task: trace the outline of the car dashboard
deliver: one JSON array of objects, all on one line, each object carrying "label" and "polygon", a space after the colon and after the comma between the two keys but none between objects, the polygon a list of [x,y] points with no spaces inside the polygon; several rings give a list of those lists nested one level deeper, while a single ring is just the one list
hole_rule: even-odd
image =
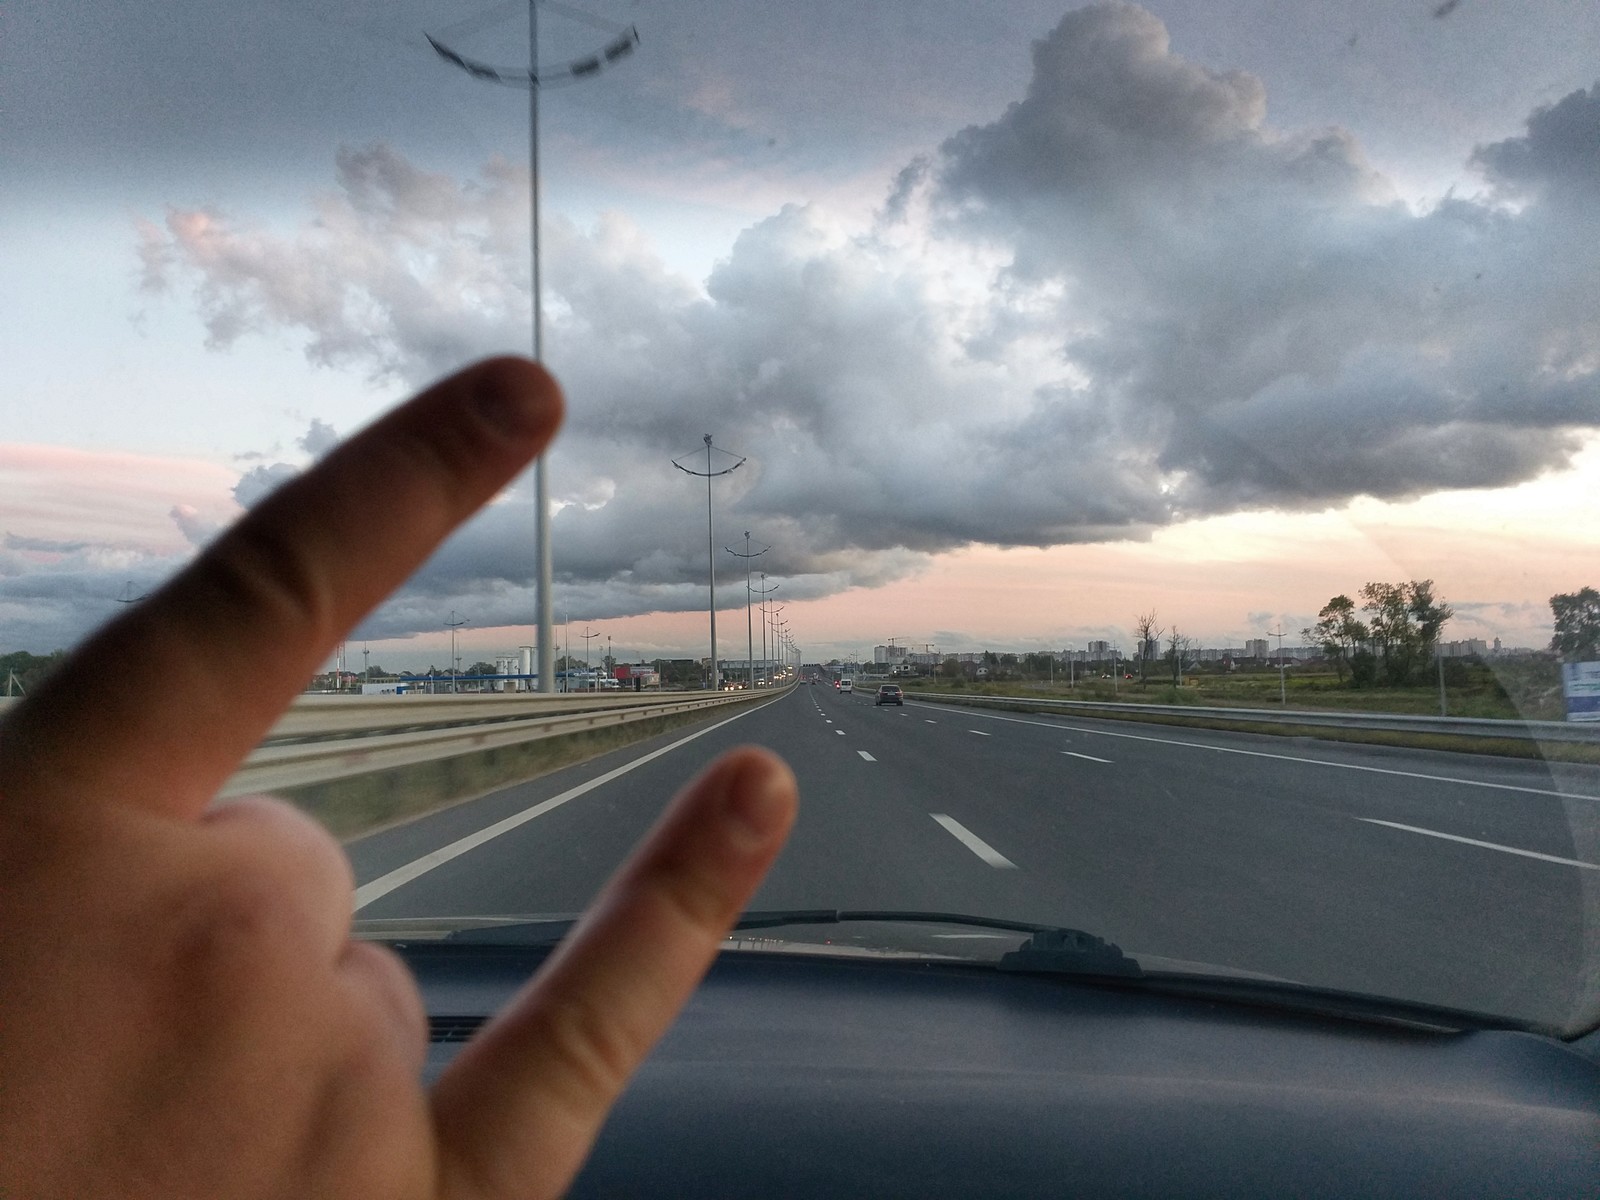
[{"label": "car dashboard", "polygon": [[[577,1196],[1300,1196],[1387,1195],[1593,1197],[1600,1195],[1600,1041],[1595,1033],[1575,1043],[1509,1030],[1451,1030],[1415,1021],[1364,1021],[1231,1001],[1177,996],[1135,987],[922,959],[730,950],[720,955],[702,986],[619,1102],[571,1194]],[[505,1003],[544,959],[547,948],[412,941],[396,945],[418,979],[431,1021],[426,1077],[435,1079],[479,1024]]]}]

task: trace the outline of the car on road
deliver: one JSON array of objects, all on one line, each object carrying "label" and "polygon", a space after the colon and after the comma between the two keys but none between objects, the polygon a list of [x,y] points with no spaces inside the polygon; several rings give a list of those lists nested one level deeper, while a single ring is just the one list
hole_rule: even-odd
[{"label": "car on road", "polygon": [[842,693],[853,693],[853,679],[846,678],[841,680],[838,685],[838,690]]},{"label": "car on road", "polygon": [[904,702],[902,689],[898,685],[887,684],[879,686],[874,702],[876,706],[888,704],[903,706]]}]

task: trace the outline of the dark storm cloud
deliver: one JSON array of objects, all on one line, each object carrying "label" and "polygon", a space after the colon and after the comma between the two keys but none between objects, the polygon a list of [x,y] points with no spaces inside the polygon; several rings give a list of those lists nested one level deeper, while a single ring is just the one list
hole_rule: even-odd
[{"label": "dark storm cloud", "polygon": [[[815,207],[789,206],[745,230],[700,288],[670,273],[627,221],[612,217],[585,231],[557,217],[547,224],[548,354],[570,394],[570,422],[552,459],[558,572],[577,617],[699,607],[705,563],[704,487],[669,466],[710,432],[750,462],[716,485],[719,547],[747,528],[775,547],[765,566],[793,596],[880,582],[913,571],[924,555],[968,544],[1043,545],[1137,537],[1177,520],[1247,508],[1317,508],[1351,499],[1513,483],[1567,463],[1582,430],[1600,427],[1593,212],[1565,200],[1594,184],[1596,96],[1583,91],[1531,116],[1526,134],[1481,148],[1475,159],[1497,194],[1445,200],[1422,214],[1400,204],[1346,131],[1273,129],[1262,83],[1244,72],[1207,70],[1172,53],[1161,21],[1131,4],[1104,4],[1072,12],[1035,47],[1027,92],[994,121],[962,130],[900,172],[871,231],[843,231]],[[334,191],[317,199],[315,219],[285,233],[215,212],[176,209],[142,235],[149,288],[190,284],[215,346],[273,328],[299,331],[312,361],[417,385],[477,355],[521,347],[526,331],[525,175],[497,161],[467,181],[421,169],[390,147],[341,150]],[[532,521],[526,490],[515,490],[438,553],[403,598],[374,619],[388,632],[437,627],[438,610],[475,596],[475,623],[528,619]],[[241,504],[278,479],[279,463],[241,479]]]}]

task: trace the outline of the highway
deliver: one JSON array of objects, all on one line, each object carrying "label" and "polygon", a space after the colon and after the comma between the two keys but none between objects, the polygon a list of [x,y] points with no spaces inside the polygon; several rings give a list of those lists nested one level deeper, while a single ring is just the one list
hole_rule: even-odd
[{"label": "highway", "polygon": [[583,908],[675,789],[720,751],[746,742],[768,746],[788,760],[800,781],[802,812],[789,845],[753,903],[754,908],[890,908],[963,912],[1079,927],[1140,953],[1255,971],[1308,983],[1559,1023],[1600,992],[1600,768],[1048,715],[1001,714],[941,704],[874,707],[872,693],[803,685],[783,696],[350,842],[359,918],[572,913]]}]

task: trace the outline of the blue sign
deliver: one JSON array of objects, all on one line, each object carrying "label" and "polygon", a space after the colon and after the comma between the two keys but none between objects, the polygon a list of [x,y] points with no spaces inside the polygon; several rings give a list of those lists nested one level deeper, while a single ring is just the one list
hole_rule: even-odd
[{"label": "blue sign", "polygon": [[1600,722],[1600,661],[1562,664],[1563,688],[1566,699],[1567,721],[1572,722]]}]

